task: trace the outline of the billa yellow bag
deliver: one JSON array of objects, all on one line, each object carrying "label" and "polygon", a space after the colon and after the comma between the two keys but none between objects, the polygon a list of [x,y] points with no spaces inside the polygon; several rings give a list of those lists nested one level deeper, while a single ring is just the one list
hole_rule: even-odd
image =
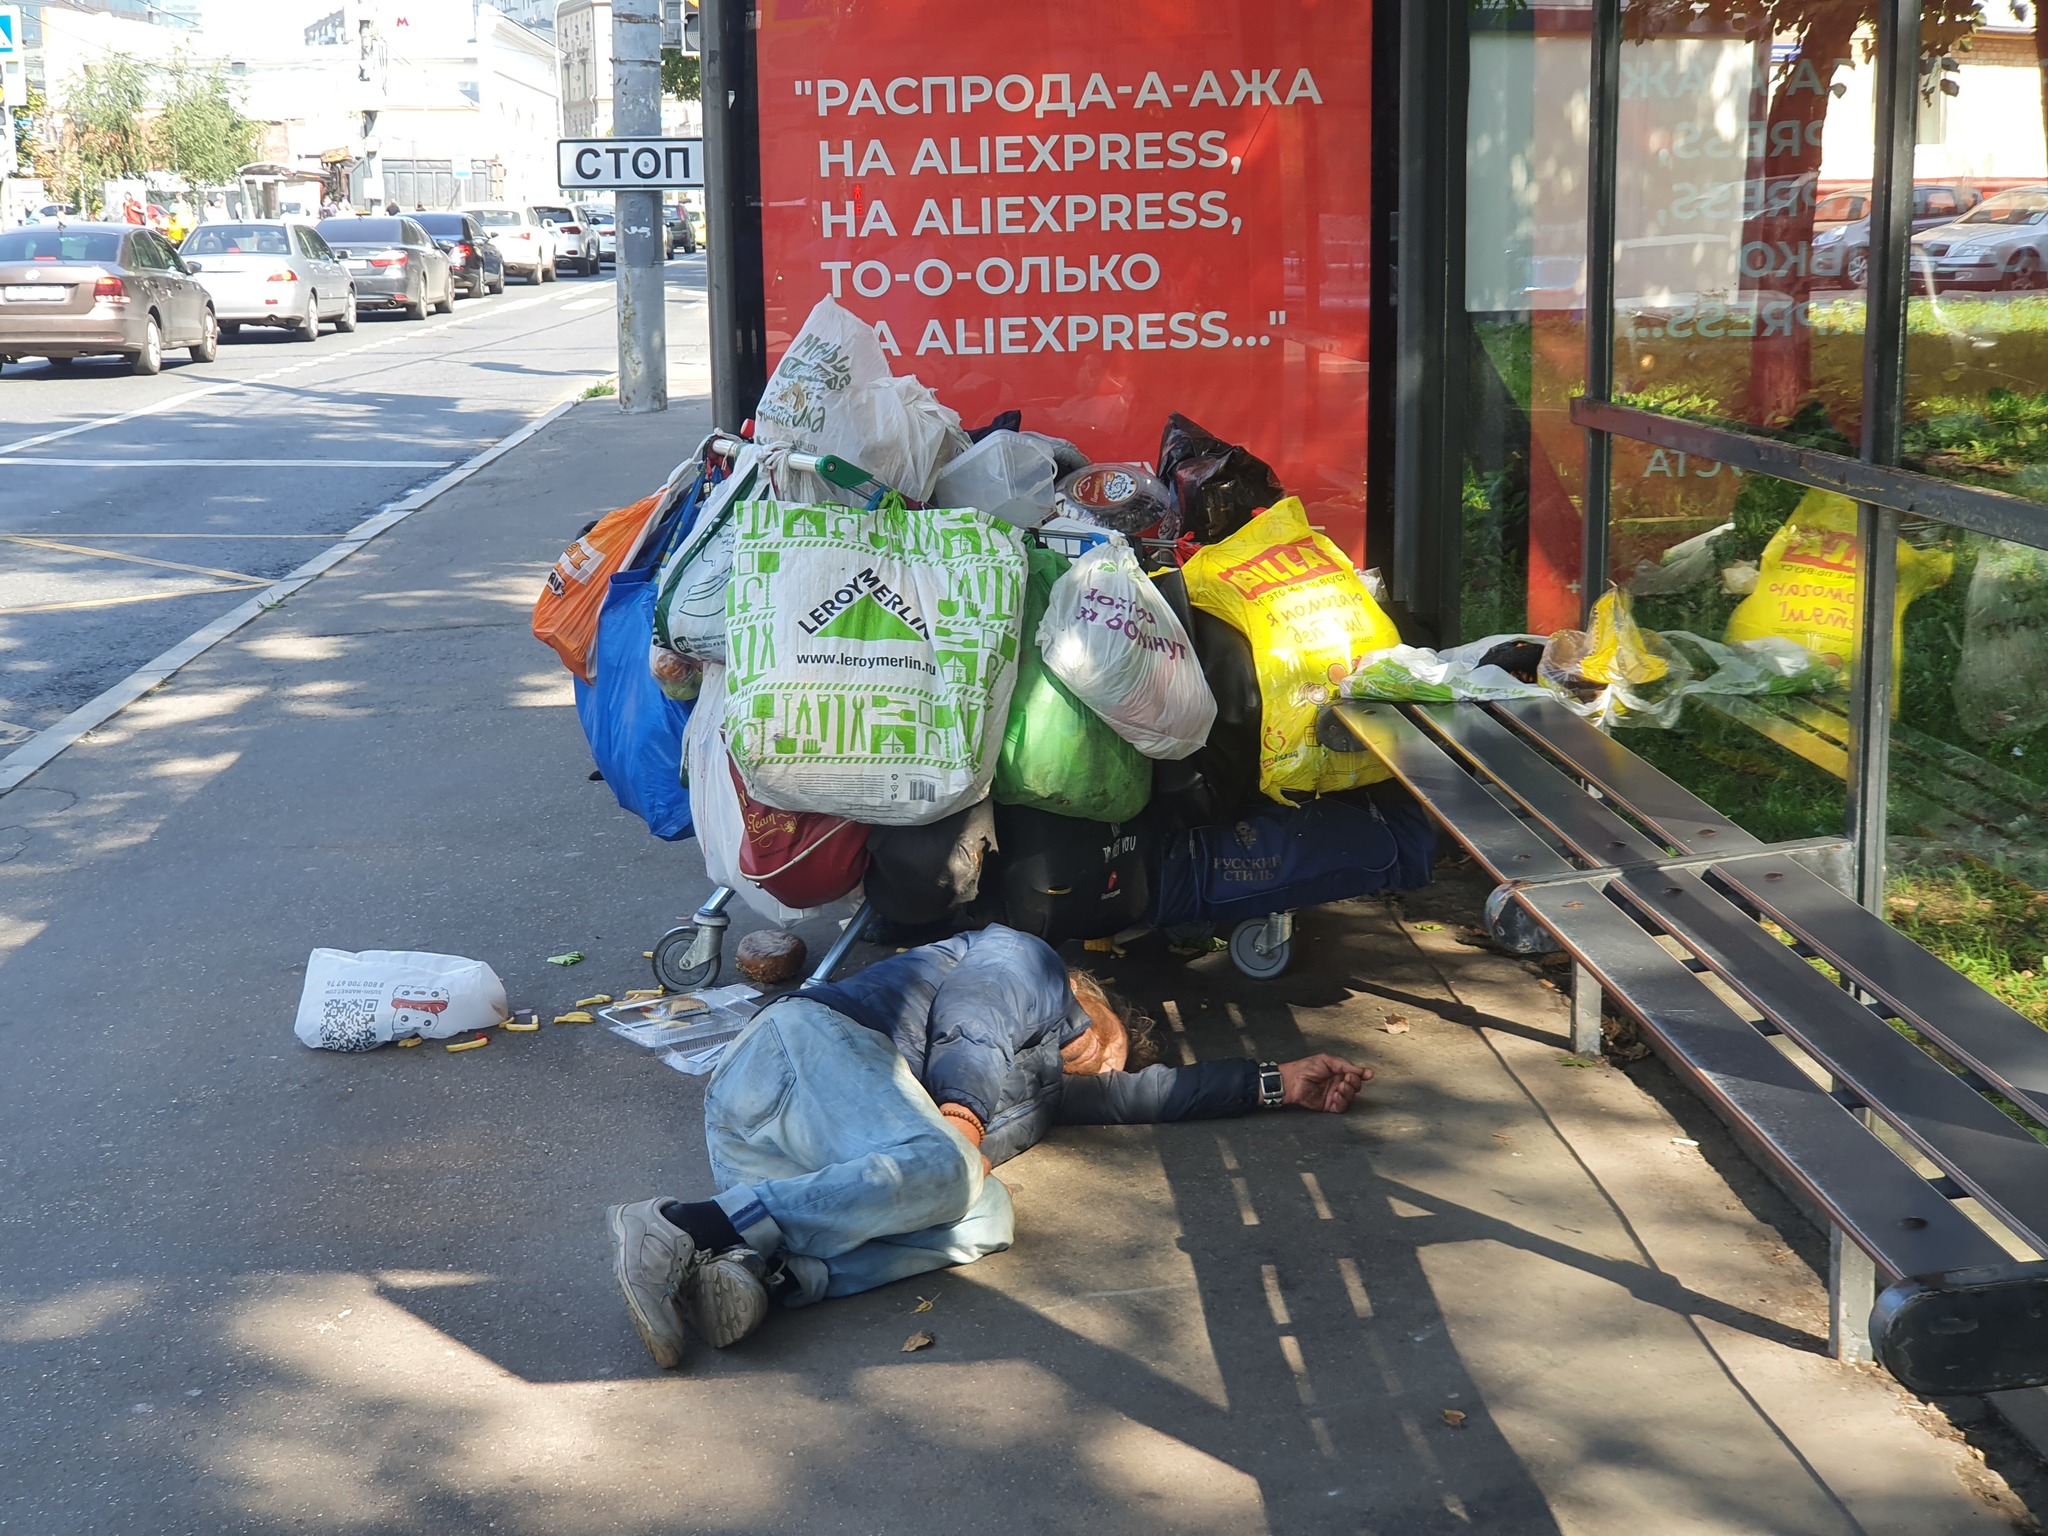
[{"label": "billa yellow bag", "polygon": [[[1842,495],[1811,489],[1767,545],[1760,559],[1758,586],[1732,613],[1724,637],[1730,643],[1776,637],[1793,641],[1840,670],[1847,680],[1860,647],[1860,585],[1862,561],[1855,503]],[[1905,609],[1921,594],[1948,582],[1954,562],[1948,553],[1920,550],[1901,539],[1897,544],[1897,585],[1892,656],[1895,686],[1902,665]]]},{"label": "billa yellow bag", "polygon": [[1286,804],[1288,793],[1319,793],[1380,781],[1390,775],[1370,752],[1335,753],[1317,743],[1316,716],[1361,657],[1400,644],[1400,636],[1343,552],[1309,525],[1301,500],[1290,497],[1263,512],[1228,538],[1197,553],[1184,568],[1190,603],[1241,630],[1250,641],[1262,693],[1260,789]]}]

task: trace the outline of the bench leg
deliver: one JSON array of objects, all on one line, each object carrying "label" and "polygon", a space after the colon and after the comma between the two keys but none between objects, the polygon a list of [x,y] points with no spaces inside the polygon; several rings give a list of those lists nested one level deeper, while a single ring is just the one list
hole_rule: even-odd
[{"label": "bench leg", "polygon": [[1583,966],[1575,964],[1573,968],[1571,1003],[1571,1048],[1574,1055],[1585,1057],[1599,1057],[1603,1052],[1602,1010],[1602,989],[1592,973]]},{"label": "bench leg", "polygon": [[1830,1228],[1829,1300],[1830,1304],[1830,1353],[1844,1363],[1864,1363],[1874,1359],[1869,1325],[1878,1290],[1876,1267],[1868,1255],[1837,1228]]}]

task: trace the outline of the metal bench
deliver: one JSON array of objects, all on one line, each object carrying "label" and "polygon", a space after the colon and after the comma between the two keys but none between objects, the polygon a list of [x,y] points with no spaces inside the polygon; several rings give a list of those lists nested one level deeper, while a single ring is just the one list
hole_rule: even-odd
[{"label": "metal bench", "polygon": [[1501,887],[1488,910],[1517,907],[1574,960],[1573,1050],[1598,1053],[1603,992],[1831,1230],[1832,1347],[1840,1358],[1877,1358],[1907,1387],[1927,1393],[1990,1393],[2048,1384],[2048,1264],[2032,1261],[2048,1252],[2048,1149],[1994,1101],[1994,1095],[2048,1126],[2048,1034],[1891,928],[1809,867],[1846,848],[1840,841],[1766,845],[1558,703],[1531,700],[1500,705],[1336,703],[1326,719],[1372,750]]}]

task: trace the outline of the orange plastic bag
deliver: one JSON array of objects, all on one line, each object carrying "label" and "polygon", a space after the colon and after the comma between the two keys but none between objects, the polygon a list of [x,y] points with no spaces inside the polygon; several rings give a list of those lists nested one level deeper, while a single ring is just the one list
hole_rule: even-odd
[{"label": "orange plastic bag", "polygon": [[588,660],[609,580],[638,547],[662,497],[658,493],[609,514],[571,545],[551,570],[533,611],[532,629],[536,638],[556,651],[570,671],[587,684],[594,682]]}]

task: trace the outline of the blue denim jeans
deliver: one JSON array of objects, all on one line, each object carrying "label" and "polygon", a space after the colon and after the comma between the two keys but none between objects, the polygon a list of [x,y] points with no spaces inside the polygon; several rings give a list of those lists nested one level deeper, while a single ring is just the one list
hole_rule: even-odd
[{"label": "blue denim jeans", "polygon": [[780,1254],[798,1284],[793,1306],[855,1293],[1009,1248],[1013,1239],[1013,1211],[1006,1187],[984,1173],[980,1154],[942,1115],[889,1039],[816,1002],[797,997],[772,1003],[735,1042],[710,1079],[705,1102],[706,1137],[712,1171],[722,1190],[716,1199],[746,1243],[767,1255]]}]

